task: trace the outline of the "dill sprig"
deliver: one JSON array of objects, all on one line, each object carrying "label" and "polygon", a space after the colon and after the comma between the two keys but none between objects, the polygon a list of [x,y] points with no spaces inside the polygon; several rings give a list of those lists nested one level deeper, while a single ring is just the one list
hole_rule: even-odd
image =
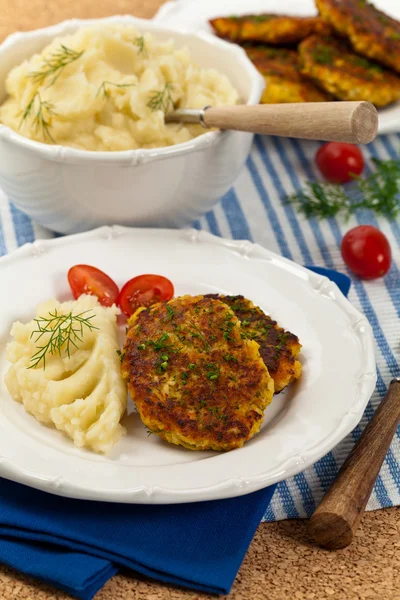
[{"label": "dill sprig", "polygon": [[[97,329],[90,321],[96,316],[93,311],[88,310],[75,315],[71,311],[67,314],[59,314],[55,308],[54,312],[50,312],[48,317],[39,317],[35,319],[37,329],[32,332],[30,337],[37,336],[35,340],[38,350],[31,358],[30,362],[33,363],[27,368],[36,368],[42,361],[44,370],[46,367],[46,357],[48,354],[53,355],[57,354],[61,356],[63,350],[70,359],[72,347],[78,348],[78,343],[83,343],[84,327],[91,331]],[[46,335],[43,346],[37,346],[37,343]]]},{"label": "dill sprig", "polygon": [[61,74],[63,69],[68,65],[80,58],[85,51],[77,52],[69,48],[63,44],[61,44],[60,49],[53,52],[49,58],[44,59],[43,65],[40,70],[29,73],[29,77],[31,77],[36,84],[41,85],[49,78],[52,78],[46,86],[49,87],[54,84]]},{"label": "dill sprig", "polygon": [[395,219],[400,212],[400,159],[383,160],[372,158],[375,170],[366,177],[354,177],[354,182],[345,186],[316,181],[306,182],[304,189],[287,197],[284,202],[293,204],[308,218],[315,217],[319,219],[334,217],[340,213],[347,220],[359,209],[368,209],[379,215],[385,216],[389,219]]},{"label": "dill sprig", "polygon": [[44,59],[42,68],[40,70],[29,73],[29,77],[31,77],[36,84],[41,85],[45,82],[47,78],[51,77],[51,79],[47,86],[48,87],[54,84],[61,74],[63,69],[68,65],[80,58],[85,51],[78,52],[73,50],[61,43],[60,49],[53,52],[50,57]]},{"label": "dill sprig", "polygon": [[28,118],[32,118],[32,124],[37,132],[41,131],[42,136],[45,140],[49,140],[55,143],[54,139],[50,132],[51,122],[50,124],[49,116],[57,114],[54,110],[54,105],[48,101],[42,100],[40,93],[38,92],[33,96],[22,114],[20,123],[19,124],[19,129]]},{"label": "dill sprig", "polygon": [[136,38],[133,43],[137,46],[139,55],[141,54],[146,55],[147,53],[147,49],[146,49],[144,36],[140,36]]},{"label": "dill sprig", "polygon": [[174,107],[172,98],[171,94],[172,84],[166,83],[163,89],[158,91],[154,91],[150,93],[150,98],[147,105],[152,111],[162,110],[165,114],[171,106],[172,109]]},{"label": "dill sprig", "polygon": [[119,88],[126,88],[131,87],[136,85],[136,83],[129,83],[121,84],[115,83],[111,81],[103,81],[101,85],[99,87],[96,93],[96,97],[102,92],[104,97],[108,97],[109,95],[109,91],[107,90],[107,86],[113,86]]}]

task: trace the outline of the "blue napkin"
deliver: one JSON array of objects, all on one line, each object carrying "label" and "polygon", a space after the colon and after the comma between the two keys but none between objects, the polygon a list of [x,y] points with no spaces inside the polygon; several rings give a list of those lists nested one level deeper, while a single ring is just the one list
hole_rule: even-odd
[{"label": "blue napkin", "polygon": [[[83,600],[90,600],[103,585],[122,566],[167,583],[191,588],[209,593],[228,594],[257,527],[271,499],[276,485],[238,498],[179,505],[126,505],[68,499],[46,493],[0,478],[0,562],[52,584]],[[327,269],[307,267],[332,279],[346,295],[351,282],[347,276]]]}]

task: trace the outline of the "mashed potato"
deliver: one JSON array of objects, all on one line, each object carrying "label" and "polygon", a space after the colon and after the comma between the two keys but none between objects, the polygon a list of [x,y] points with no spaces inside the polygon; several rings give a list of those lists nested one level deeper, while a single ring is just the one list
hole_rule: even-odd
[{"label": "mashed potato", "polygon": [[[86,447],[97,452],[109,452],[126,430],[120,425],[120,420],[126,409],[127,393],[120,374],[119,346],[117,336],[116,314],[120,311],[115,307],[103,308],[94,296],[82,296],[75,302],[68,302],[61,304],[54,299],[37,307],[37,318],[49,317],[50,313],[60,315],[81,315],[90,318],[91,330],[85,325],[78,334],[82,341],[75,340],[77,347],[71,346],[69,358],[64,344],[61,354],[46,354],[45,367],[42,362],[32,369],[32,358],[39,348],[48,344],[51,333],[46,333],[38,340],[38,322],[33,320],[26,324],[15,322],[10,333],[14,339],[7,347],[7,357],[11,365],[5,377],[5,382],[12,397],[23,404],[26,410],[40,422],[51,425],[64,432],[80,447]],[[73,327],[80,327],[77,322]]]},{"label": "mashed potato", "polygon": [[150,33],[141,34],[131,25],[110,25],[80,29],[72,35],[55,39],[43,51],[16,67],[9,74],[6,83],[8,97],[0,109],[0,121],[28,138],[50,144],[55,143],[80,149],[96,151],[117,151],[140,148],[162,147],[188,141],[205,132],[201,125],[164,124],[164,114],[176,108],[202,108],[207,105],[219,106],[237,104],[238,95],[226,76],[213,69],[200,68],[192,59],[188,48],[176,48],[173,40],[161,43]]}]

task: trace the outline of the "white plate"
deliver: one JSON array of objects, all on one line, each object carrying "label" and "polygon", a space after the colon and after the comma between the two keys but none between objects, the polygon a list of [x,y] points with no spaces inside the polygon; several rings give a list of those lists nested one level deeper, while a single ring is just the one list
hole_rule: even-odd
[{"label": "white plate", "polygon": [[[188,31],[202,31],[213,32],[208,23],[208,19],[218,16],[240,15],[247,13],[277,13],[302,16],[313,15],[317,14],[314,0],[283,0],[279,3],[273,0],[218,0],[176,0],[168,2],[161,7],[154,19],[172,28]],[[391,106],[379,110],[379,134],[386,134],[400,131],[400,101]],[[374,0],[375,6],[395,18],[400,20],[400,0]]]},{"label": "white plate", "polygon": [[[376,378],[372,333],[368,322],[345,298],[333,282],[249,242],[224,240],[196,230],[153,230],[104,227],[87,233],[29,244],[0,260],[0,289],[10,291],[0,294],[0,476],[57,494],[71,497],[133,503],[173,503],[215,499],[243,495],[298,473],[327,453],[356,426],[374,389]],[[267,409],[262,430],[244,448],[226,453],[194,452],[168,444],[154,435],[149,437],[131,402],[125,421],[128,433],[116,446],[111,456],[105,457],[76,448],[61,432],[41,425],[10,397],[4,383],[4,375],[8,367],[5,350],[12,321],[32,319],[37,303],[52,297],[64,300],[70,297],[66,276],[68,268],[77,263],[93,264],[107,272],[120,284],[137,274],[149,272],[164,274],[174,282],[177,295],[216,292],[246,295],[284,326],[298,335],[303,345],[301,359],[305,368],[300,382],[274,398],[272,405]]]}]

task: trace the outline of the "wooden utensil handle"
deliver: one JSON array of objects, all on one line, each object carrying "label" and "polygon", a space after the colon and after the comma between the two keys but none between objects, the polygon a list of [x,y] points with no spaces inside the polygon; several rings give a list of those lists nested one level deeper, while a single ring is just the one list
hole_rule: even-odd
[{"label": "wooden utensil handle", "polygon": [[246,106],[248,105],[206,108],[204,115],[204,122],[206,126],[222,129],[230,129],[277,136],[329,141],[336,141],[365,144],[371,142],[376,136],[378,129],[378,115],[374,106],[368,102],[323,102],[319,103],[307,103]]},{"label": "wooden utensil handle", "polygon": [[309,531],[317,543],[326,548],[333,550],[346,547],[351,543],[366,506],[383,461],[387,452],[400,420],[400,379],[392,381],[385,397],[354,448],[345,462],[336,479],[328,491],[309,522]]}]

